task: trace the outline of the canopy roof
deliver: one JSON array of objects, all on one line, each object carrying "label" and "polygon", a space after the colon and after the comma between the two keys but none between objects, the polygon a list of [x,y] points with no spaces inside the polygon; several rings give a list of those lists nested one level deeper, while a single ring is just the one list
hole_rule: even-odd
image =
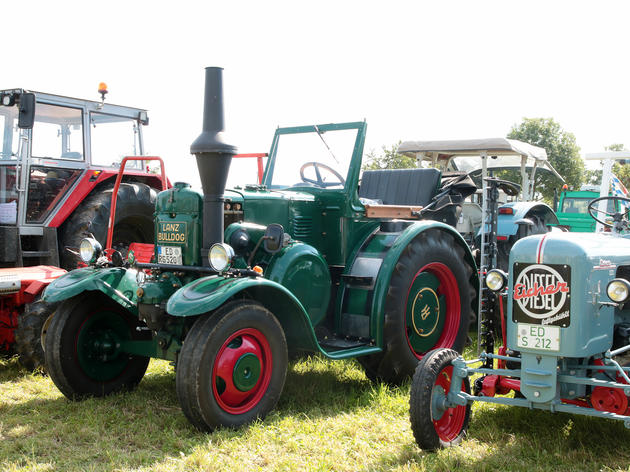
[{"label": "canopy roof", "polygon": [[[450,162],[452,157],[463,156],[479,156],[484,153],[489,157],[494,158],[487,161],[488,168],[520,168],[524,157],[526,167],[540,166],[546,168],[562,181],[565,181],[549,163],[545,149],[540,147],[516,140],[504,138],[488,138],[484,139],[445,140],[423,141],[406,141],[401,143],[398,148],[398,152],[422,160],[445,163]],[[470,159],[458,159],[450,164],[451,170],[459,170],[468,172],[481,167],[481,161]]]},{"label": "canopy roof", "polygon": [[419,153],[437,152],[451,156],[456,155],[478,155],[484,151],[489,155],[515,155],[529,157],[533,158],[539,161],[543,161],[547,160],[547,155],[545,149],[526,143],[516,140],[501,138],[489,138],[485,139],[446,140],[432,141],[406,141],[401,144],[398,149],[398,153],[411,154]]}]

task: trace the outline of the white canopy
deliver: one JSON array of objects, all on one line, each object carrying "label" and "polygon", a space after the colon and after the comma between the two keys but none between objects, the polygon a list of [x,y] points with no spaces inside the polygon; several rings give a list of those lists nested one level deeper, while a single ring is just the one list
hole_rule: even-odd
[{"label": "white canopy", "polygon": [[[521,168],[525,157],[525,167],[535,167],[540,166],[546,168],[562,181],[564,180],[548,161],[545,149],[521,141],[504,138],[489,138],[485,139],[446,140],[428,141],[406,141],[401,143],[398,148],[398,152],[422,160],[445,163],[458,156],[479,156],[483,154],[496,159],[488,159],[487,164],[488,168]],[[457,170],[463,170],[469,172],[476,168],[480,168],[481,163],[476,164],[472,159],[457,159]]]}]

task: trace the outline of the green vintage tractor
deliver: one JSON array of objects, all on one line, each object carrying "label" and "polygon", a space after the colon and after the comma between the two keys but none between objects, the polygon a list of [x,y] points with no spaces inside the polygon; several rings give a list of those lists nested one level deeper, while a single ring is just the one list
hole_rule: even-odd
[{"label": "green vintage tractor", "polygon": [[455,193],[466,191],[454,185],[441,186],[441,174],[436,168],[364,172],[359,185],[366,126],[364,122],[280,128],[276,131],[262,183],[225,191],[226,178],[235,148],[223,141],[222,69],[207,67],[203,131],[190,148],[196,157],[203,188],[203,195],[181,182],[158,195],[155,214],[156,238],[152,263],[137,263],[132,250],[126,259],[110,249],[106,252],[90,237],[81,244],[82,257],[90,266],[67,273],[49,285],[44,299],[61,303],[46,333],[45,348],[48,370],[57,387],[70,399],[101,396],[138,385],[152,356],[176,362],[176,391],[186,417],[201,430],[245,424],[273,409],[282,391],[290,354],[317,353],[335,359],[358,358],[370,378],[396,383],[412,375],[423,354],[439,346],[462,351],[477,298],[478,282],[474,260],[464,240],[451,225],[423,218],[426,211],[456,219]]}]

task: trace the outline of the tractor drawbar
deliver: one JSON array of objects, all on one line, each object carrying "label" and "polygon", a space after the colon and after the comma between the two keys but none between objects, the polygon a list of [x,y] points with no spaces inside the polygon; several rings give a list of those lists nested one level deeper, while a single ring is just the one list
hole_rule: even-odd
[{"label": "tractor drawbar", "polygon": [[191,145],[191,153],[195,154],[200,178],[204,195],[202,250],[203,266],[209,266],[208,253],[213,243],[223,242],[224,224],[224,192],[232,156],[236,153],[236,147],[225,143],[223,135],[224,127],[223,95],[222,84],[222,68],[216,67],[206,67],[203,124],[202,132]]}]

